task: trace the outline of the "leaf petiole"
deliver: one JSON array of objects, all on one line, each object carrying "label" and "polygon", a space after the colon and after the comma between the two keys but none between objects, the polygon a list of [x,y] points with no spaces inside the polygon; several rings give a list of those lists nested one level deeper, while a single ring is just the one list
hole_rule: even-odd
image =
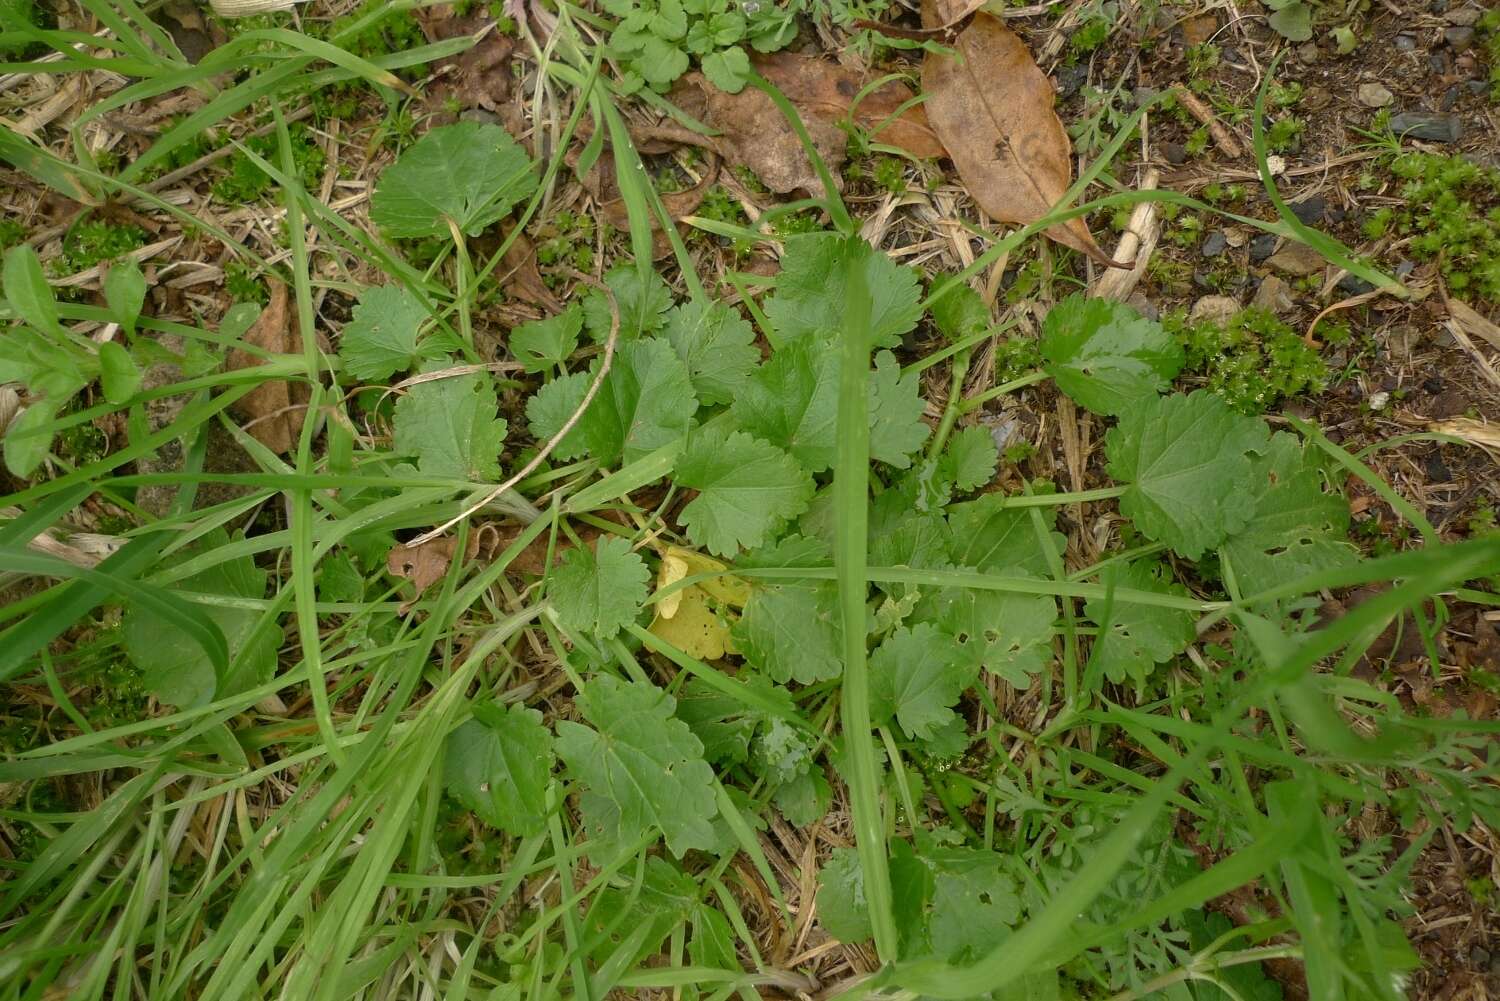
[{"label": "leaf petiole", "polygon": [[1048,377],[1048,373],[1039,369],[1028,374],[994,387],[964,401],[962,405],[962,413],[973,412],[985,403],[1039,382]]}]

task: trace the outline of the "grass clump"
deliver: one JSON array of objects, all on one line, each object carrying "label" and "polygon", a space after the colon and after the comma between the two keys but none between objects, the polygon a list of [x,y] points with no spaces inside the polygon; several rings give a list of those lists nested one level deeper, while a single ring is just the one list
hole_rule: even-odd
[{"label": "grass clump", "polygon": [[1292,328],[1264,309],[1250,308],[1240,312],[1222,325],[1209,320],[1193,322],[1181,310],[1163,317],[1163,326],[1183,345],[1187,370],[1205,377],[1208,388],[1244,414],[1264,413],[1283,399],[1298,393],[1319,391],[1327,380],[1327,368],[1321,357]]},{"label": "grass clump", "polygon": [[[273,179],[243,152],[237,152],[230,160],[229,173],[214,183],[212,190],[214,196],[227,203],[243,203],[256,200],[274,187]],[[326,156],[305,124],[295,123],[289,129],[292,157],[299,178],[304,188],[317,189],[326,165]],[[276,164],[279,160],[277,136],[272,134],[253,138],[245,142],[245,148],[269,162]]]},{"label": "grass clump", "polygon": [[1445,282],[1453,293],[1478,299],[1500,300],[1500,171],[1482,166],[1460,156],[1441,156],[1415,152],[1398,155],[1391,164],[1391,171],[1405,182],[1400,191],[1405,207],[1380,209],[1364,222],[1364,236],[1375,240],[1389,233],[1411,237],[1408,247],[1412,256],[1424,261],[1438,260]]}]

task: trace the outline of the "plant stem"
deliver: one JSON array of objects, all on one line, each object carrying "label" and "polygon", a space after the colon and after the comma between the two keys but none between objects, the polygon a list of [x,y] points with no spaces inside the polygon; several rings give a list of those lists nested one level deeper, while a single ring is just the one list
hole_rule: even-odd
[{"label": "plant stem", "polygon": [[464,236],[455,222],[451,219],[447,221],[453,238],[456,254],[456,301],[458,308],[460,333],[471,361],[477,361],[477,356],[474,347],[471,312],[471,305],[469,299],[472,287],[472,262],[469,256]]},{"label": "plant stem", "polygon": [[1002,507],[1009,508],[1060,506],[1079,503],[1086,503],[1118,497],[1127,491],[1129,485],[1118,485],[1090,490],[1048,494],[1028,494],[1005,497]]},{"label": "plant stem", "polygon": [[939,425],[929,444],[927,455],[929,460],[934,459],[941,451],[963,406],[962,394],[963,382],[967,375],[971,358],[971,350],[965,350],[956,356],[953,361],[949,391]]},{"label": "plant stem", "polygon": [[1017,378],[985,391],[965,401],[963,406],[965,413],[971,412],[985,403],[1038,382],[1046,378],[1048,373],[1039,369],[1021,377]]}]

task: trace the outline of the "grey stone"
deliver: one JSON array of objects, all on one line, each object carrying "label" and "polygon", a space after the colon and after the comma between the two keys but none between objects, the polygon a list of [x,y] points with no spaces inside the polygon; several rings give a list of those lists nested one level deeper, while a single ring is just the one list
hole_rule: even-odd
[{"label": "grey stone", "polygon": [[1056,88],[1059,99],[1065,100],[1078,92],[1087,79],[1089,67],[1085,64],[1077,64],[1063,67],[1058,71],[1056,78]]},{"label": "grey stone", "polygon": [[1263,262],[1275,252],[1278,239],[1274,234],[1266,233],[1257,236],[1250,241],[1249,248],[1249,255],[1251,260],[1256,263]]},{"label": "grey stone", "polygon": [[1472,45],[1475,35],[1475,28],[1463,26],[1447,28],[1444,32],[1444,39],[1447,44],[1456,51],[1464,51]]},{"label": "grey stone", "polygon": [[1404,259],[1397,264],[1395,271],[1395,276],[1399,279],[1404,279],[1413,272],[1416,263],[1408,259]]},{"label": "grey stone", "polygon": [[1181,165],[1187,162],[1188,157],[1186,149],[1183,144],[1169,142],[1163,145],[1163,152],[1168,162],[1174,165]]},{"label": "grey stone", "polygon": [[1268,275],[1262,281],[1251,302],[1252,306],[1277,314],[1283,314],[1293,309],[1294,305],[1289,288],[1284,281],[1275,275]]},{"label": "grey stone", "polygon": [[1142,317],[1154,322],[1160,319],[1160,309],[1138,290],[1127,299],[1126,303],[1135,309]]},{"label": "grey stone", "polygon": [[1208,235],[1203,242],[1200,249],[1202,256],[1209,258],[1221,255],[1227,248],[1227,238],[1223,232],[1216,230]]},{"label": "grey stone", "polygon": [[1459,86],[1455,85],[1449,87],[1444,93],[1439,103],[1439,111],[1444,112],[1451,111],[1458,101],[1461,92]]},{"label": "grey stone", "polygon": [[1394,44],[1397,50],[1402,51],[1414,51],[1417,46],[1417,41],[1415,37],[1405,34],[1401,34],[1396,36]]},{"label": "grey stone", "polygon": [[1326,264],[1325,259],[1315,250],[1303,243],[1289,242],[1269,258],[1266,263],[1271,267],[1285,274],[1296,276],[1305,276],[1322,271]]},{"label": "grey stone", "polygon": [[1351,274],[1340,279],[1336,286],[1339,291],[1351,296],[1361,295],[1374,290],[1374,284]]},{"label": "grey stone", "polygon": [[1480,18],[1480,12],[1475,6],[1465,6],[1447,13],[1444,18],[1451,24],[1462,26],[1474,26]]},{"label": "grey stone", "polygon": [[1292,212],[1303,224],[1311,226],[1320,221],[1323,217],[1327,207],[1326,199],[1320,195],[1314,195],[1308,198],[1290,205]]},{"label": "grey stone", "polygon": [[1357,101],[1364,106],[1371,108],[1381,108],[1390,104],[1394,98],[1389,89],[1377,82],[1366,82],[1359,85],[1356,92]]},{"label": "grey stone", "polygon": [[1306,42],[1299,46],[1297,50],[1298,59],[1306,65],[1312,65],[1317,63],[1321,58],[1321,54],[1316,44],[1312,42]]},{"label": "grey stone", "polygon": [[1450,68],[1451,60],[1448,53],[1444,50],[1430,52],[1428,60],[1431,72],[1438,75],[1443,75],[1447,74]]},{"label": "grey stone", "polygon": [[1217,295],[1211,295],[1200,298],[1191,309],[1190,319],[1195,322],[1208,321],[1223,324],[1240,312],[1240,303],[1232,297]]},{"label": "grey stone", "polygon": [[1449,113],[1404,112],[1391,117],[1389,125],[1392,131],[1399,137],[1447,143],[1457,142],[1463,136],[1463,122],[1457,115]]}]

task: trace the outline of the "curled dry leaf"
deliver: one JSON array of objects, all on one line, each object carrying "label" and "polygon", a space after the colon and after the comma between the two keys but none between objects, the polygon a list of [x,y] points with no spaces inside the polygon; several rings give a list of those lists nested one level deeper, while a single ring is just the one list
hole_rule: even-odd
[{"label": "curled dry leaf", "polygon": [[[1070,141],[1054,109],[1054,87],[1038,67],[1023,41],[995,17],[980,11],[955,39],[953,56],[927,52],[922,78],[928,120],[945,147],[970,195],[990,217],[1002,222],[1024,225],[1045,216],[1066,192],[1072,181]],[[1047,229],[1047,237],[1087,255],[1102,265],[1120,267],[1097,245],[1081,217]],[[943,23],[934,0],[923,0],[923,25],[934,26]]]},{"label": "curled dry leaf", "polygon": [[[712,145],[726,160],[750,167],[770,190],[783,194],[794,191],[821,192],[823,186],[792,127],[768,95],[751,86],[736,94],[725,93],[696,72],[681,78],[670,98],[688,114],[719,131]],[[755,58],[754,68],[779,89],[798,110],[815,147],[838,183],[848,138],[838,123],[847,115],[850,104],[871,76],[822,59],[789,52]],[[918,157],[942,156],[943,148],[918,104],[886,122],[913,95],[908,87],[892,80],[873,91],[855,108],[855,119],[863,128],[879,130],[876,140],[905,149]]]},{"label": "curled dry leaf", "polygon": [[[402,605],[400,611],[405,614],[426,589],[442,579],[447,573],[457,548],[457,537],[443,536],[412,547],[398,543],[387,556],[387,571],[393,575],[411,581],[416,591],[416,597]],[[479,537],[478,532],[470,534],[464,556],[465,560],[473,558],[478,553]]]},{"label": "curled dry leaf", "polygon": [[[266,380],[230,407],[245,422],[243,428],[259,442],[278,454],[287,454],[296,445],[304,417],[303,411],[310,396],[307,386],[282,380]],[[243,338],[246,343],[268,352],[293,355],[302,351],[302,339],[289,325],[288,294],[285,284],[270,280],[270,300]],[[228,353],[227,366],[231,371],[261,365],[260,357],[236,347]]]}]

